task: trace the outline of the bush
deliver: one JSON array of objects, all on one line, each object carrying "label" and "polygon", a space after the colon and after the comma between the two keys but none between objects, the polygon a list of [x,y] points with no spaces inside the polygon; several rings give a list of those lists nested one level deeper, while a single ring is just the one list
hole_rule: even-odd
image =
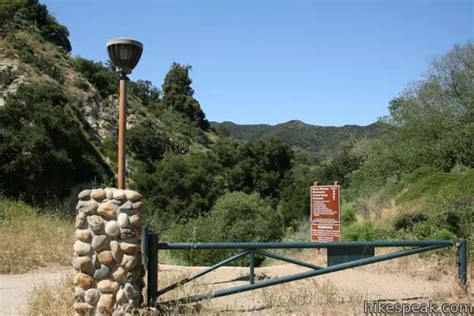
[{"label": "bush", "polygon": [[89,86],[86,80],[85,80],[81,78],[76,78],[73,83],[74,86],[86,92],[89,91]]},{"label": "bush", "polygon": [[111,69],[106,68],[101,62],[96,62],[80,57],[78,57],[72,60],[72,67],[77,71],[81,73],[89,82],[95,86],[99,93],[102,97],[106,97],[110,95],[118,93],[118,82],[117,74]]},{"label": "bush", "polygon": [[60,83],[64,83],[64,75],[61,69],[54,62],[50,60],[50,58],[43,56],[35,56],[34,60],[33,61],[33,66],[34,66],[40,71],[47,75],[56,80]]},{"label": "bush", "polygon": [[[263,200],[256,194],[248,194],[240,192],[232,192],[224,195],[217,200],[209,215],[192,220],[183,225],[175,225],[164,234],[166,240],[174,242],[190,242],[194,243],[201,242],[262,242],[279,240],[282,236],[281,222],[273,209]],[[196,250],[194,251],[185,251],[173,252],[173,255],[181,262],[192,265],[207,265],[214,264],[230,256],[235,251],[211,250]],[[233,264],[246,264],[248,259],[243,258]],[[255,260],[257,265],[261,263],[262,258],[259,258]]]},{"label": "bush", "polygon": [[397,217],[394,222],[394,228],[395,230],[408,229],[412,229],[414,225],[420,222],[423,222],[427,220],[427,218],[425,214],[418,212],[414,212],[416,213],[408,213],[402,214]]},{"label": "bush", "polygon": [[434,198],[428,202],[423,209],[417,213],[421,215],[402,216],[394,222],[394,228],[397,229],[397,236],[404,236],[405,238],[426,239],[454,239],[459,238],[468,239],[472,239],[474,234],[474,198],[461,196],[447,196],[442,198]]},{"label": "bush", "polygon": [[356,209],[351,205],[346,205],[342,208],[341,221],[341,222],[344,226],[349,225],[350,225],[356,222]]},{"label": "bush", "polygon": [[445,228],[441,228],[433,233],[430,237],[429,239],[436,240],[451,240],[456,238],[455,234],[447,229]]},{"label": "bush", "polygon": [[376,228],[371,221],[366,221],[361,223],[356,223],[345,228],[343,226],[341,233],[342,240],[347,241],[358,241],[362,240],[365,241],[376,240],[380,239],[384,236],[384,232],[381,228]]}]

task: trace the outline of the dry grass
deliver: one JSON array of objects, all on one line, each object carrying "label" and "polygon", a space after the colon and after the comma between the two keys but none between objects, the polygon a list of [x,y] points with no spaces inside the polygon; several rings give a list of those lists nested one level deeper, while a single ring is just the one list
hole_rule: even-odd
[{"label": "dry grass", "polygon": [[272,314],[289,314],[287,313],[302,315],[352,315],[360,313],[363,302],[363,297],[348,293],[346,293],[331,282],[327,280],[308,279],[304,281],[300,281],[296,283],[281,285],[264,289],[260,292],[260,296],[264,304],[264,308]]},{"label": "dry grass", "polygon": [[16,202],[0,198],[0,246],[0,273],[22,273],[34,268],[43,267],[54,264],[69,265],[72,257],[72,247],[74,235],[74,229],[72,223],[55,215],[50,215],[44,214],[38,215],[36,210],[22,202]]},{"label": "dry grass", "polygon": [[42,285],[34,288],[34,289],[30,294],[27,307],[26,315],[49,316],[64,316],[75,315],[73,307],[74,301],[74,287],[71,274],[60,282],[51,286]]}]

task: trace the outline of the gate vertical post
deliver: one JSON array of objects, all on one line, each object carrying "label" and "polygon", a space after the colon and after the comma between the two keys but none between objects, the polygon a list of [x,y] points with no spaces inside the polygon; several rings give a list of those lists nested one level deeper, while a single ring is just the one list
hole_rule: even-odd
[{"label": "gate vertical post", "polygon": [[458,259],[457,257],[458,273],[458,277],[460,284],[463,289],[465,289],[467,285],[467,255],[468,257],[467,250],[467,244],[466,240],[463,239],[458,242],[457,247],[458,247],[457,251]]},{"label": "gate vertical post", "polygon": [[154,306],[157,298],[158,280],[158,234],[147,234],[147,295],[147,302],[149,306]]},{"label": "gate vertical post", "polygon": [[252,251],[250,251],[249,256],[249,278],[250,284],[254,284],[254,278],[255,280],[254,271],[254,252]]}]

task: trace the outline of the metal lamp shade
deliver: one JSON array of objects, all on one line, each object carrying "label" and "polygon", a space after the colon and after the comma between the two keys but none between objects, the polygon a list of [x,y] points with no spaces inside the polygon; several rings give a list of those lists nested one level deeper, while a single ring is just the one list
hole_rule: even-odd
[{"label": "metal lamp shade", "polygon": [[107,42],[107,48],[110,60],[116,71],[121,73],[130,74],[139,61],[143,50],[143,46],[141,42],[131,39],[112,39]]}]

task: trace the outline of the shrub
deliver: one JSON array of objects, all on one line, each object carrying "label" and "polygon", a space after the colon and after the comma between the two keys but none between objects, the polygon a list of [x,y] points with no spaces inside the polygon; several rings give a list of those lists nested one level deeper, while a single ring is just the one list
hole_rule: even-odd
[{"label": "shrub", "polygon": [[72,60],[72,67],[77,71],[81,73],[89,82],[95,86],[99,93],[102,97],[106,97],[109,95],[116,94],[118,91],[118,85],[117,74],[112,70],[107,68],[100,62],[95,62],[81,57],[77,57]]},{"label": "shrub", "polygon": [[[248,194],[240,192],[232,192],[221,196],[216,202],[209,215],[192,220],[185,224],[172,226],[164,235],[167,240],[175,242],[262,242],[279,240],[282,236],[281,222],[273,209],[263,200],[256,194]],[[174,252],[175,258],[187,264],[194,265],[205,265],[214,264],[230,256],[235,251],[211,250],[197,250],[195,251],[188,251]],[[236,263],[245,265],[248,259],[243,258]],[[257,266],[263,259],[259,257],[256,261]]]},{"label": "shrub", "polygon": [[346,225],[350,225],[356,222],[356,209],[351,205],[345,205],[342,209],[341,220],[342,224],[346,226]]},{"label": "shrub", "polygon": [[394,228],[397,229],[397,236],[403,236],[404,238],[427,239],[454,239],[459,238],[472,239],[474,230],[474,198],[462,196],[447,196],[442,198],[434,198],[427,202],[424,208],[416,214],[422,214],[420,215],[402,216],[394,222]]},{"label": "shrub", "polygon": [[82,78],[78,78],[74,80],[73,85],[78,88],[84,91],[89,91],[89,86],[87,82],[83,79]]},{"label": "shrub", "polygon": [[414,225],[420,222],[423,222],[427,220],[427,216],[425,214],[418,212],[414,212],[416,213],[408,213],[402,214],[397,217],[394,222],[394,228],[397,230],[405,229],[409,229],[413,228]]},{"label": "shrub", "polygon": [[47,57],[39,55],[39,56],[35,55],[33,62],[33,66],[34,66],[39,70],[45,74],[56,80],[60,83],[64,83],[64,75],[61,69],[52,61]]},{"label": "shrub", "polygon": [[7,67],[0,71],[0,86],[9,86],[15,79],[16,75],[12,67],[8,66]]},{"label": "shrub", "polygon": [[447,229],[445,228],[441,228],[433,233],[430,237],[429,239],[438,240],[451,240],[456,238],[455,234]]},{"label": "shrub", "polygon": [[351,225],[346,228],[342,228],[341,234],[342,240],[349,241],[357,241],[362,240],[367,241],[380,239],[384,236],[384,232],[381,228],[376,228],[370,220],[360,223],[356,223]]}]

